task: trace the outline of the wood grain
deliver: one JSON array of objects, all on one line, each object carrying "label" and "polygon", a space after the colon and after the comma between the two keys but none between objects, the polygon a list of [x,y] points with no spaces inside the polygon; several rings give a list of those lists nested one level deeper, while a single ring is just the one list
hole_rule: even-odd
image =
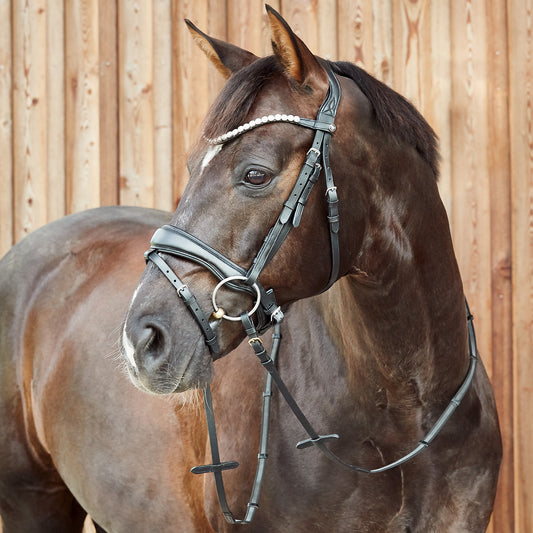
[{"label": "wood grain", "polygon": [[[533,361],[533,0],[323,0],[274,0],[269,3],[283,15],[314,52],[326,58],[354,61],[414,101],[439,135],[442,158],[439,188],[449,215],[466,293],[474,310],[481,354],[492,379],[501,420],[505,453],[491,532],[533,532],[533,496],[530,480],[533,476],[530,445],[533,440]],[[201,132],[202,119],[224,82],[193,42],[182,18],[190,18],[204,31],[261,55],[271,54],[269,27],[263,0],[0,0],[0,255],[27,233],[64,213],[95,205],[123,203],[173,208],[187,182],[186,158]]]},{"label": "wood grain", "polygon": [[338,0],[338,26],[337,30],[339,59],[350,61],[374,74],[373,44],[374,40],[374,20],[372,6],[372,2],[368,0]]},{"label": "wood grain", "polygon": [[506,6],[501,2],[488,3],[486,24],[488,29],[487,49],[488,71],[487,83],[488,93],[488,156],[490,203],[490,241],[491,253],[490,262],[492,275],[491,296],[492,329],[491,333],[492,355],[492,381],[502,429],[504,454],[500,474],[498,492],[493,519],[493,531],[500,533],[510,533],[515,532],[513,487],[514,483],[513,460],[513,424],[512,381],[513,358],[512,343],[512,253],[510,156],[509,135],[509,77],[508,32]]},{"label": "wood grain", "polygon": [[487,32],[484,2],[477,0],[468,0],[463,3],[453,3],[451,21],[454,38],[452,49],[452,106],[451,129],[453,158],[452,163],[453,182],[452,187],[454,201],[452,213],[454,244],[464,282],[465,292],[475,316],[479,349],[490,375],[491,369],[491,319],[490,216],[490,172],[488,160],[488,95],[486,82],[487,76]]},{"label": "wood grain", "polygon": [[66,137],[67,141],[66,152],[66,179],[67,211],[71,213],[100,205],[100,174],[99,77],[98,44],[98,0],[72,0],[66,3],[65,19],[66,17],[66,39],[69,51],[66,57]]},{"label": "wood grain", "polygon": [[171,179],[173,166],[172,151],[172,47],[172,12],[170,0],[154,0],[153,5],[153,103],[154,137],[154,207],[166,210],[173,210],[176,203]]},{"label": "wood grain", "polygon": [[14,235],[15,241],[47,222],[47,135],[46,45],[46,0],[14,0],[12,6],[13,24],[12,28],[13,44],[13,168],[14,220]]},{"label": "wood grain", "polygon": [[317,0],[294,0],[290,2],[282,2],[281,11],[281,15],[287,20],[291,20],[291,27],[298,36],[303,39],[308,47],[316,53],[319,53],[318,48],[318,5]]},{"label": "wood grain", "polygon": [[531,385],[533,374],[533,162],[533,3],[529,0],[522,1],[512,0],[509,4],[509,27],[513,29],[509,32],[510,90],[510,126],[512,206],[512,236],[513,250],[512,254],[513,364],[513,381],[514,423],[513,430],[514,452],[514,487],[515,531],[526,532],[533,530],[533,493],[531,481],[533,474],[533,464],[531,460],[531,444],[533,440],[532,410],[533,402],[533,389]]},{"label": "wood grain", "polygon": [[336,60],[338,57],[338,42],[336,37],[338,21],[337,4],[337,0],[320,0],[316,6],[317,14],[317,48],[312,51],[316,54],[328,60]]},{"label": "wood grain", "polygon": [[451,63],[450,61],[452,37],[450,23],[450,8],[448,3],[440,0],[431,0],[429,21],[430,31],[430,39],[427,44],[431,52],[429,68],[430,72],[424,77],[423,88],[425,94],[423,112],[426,118],[439,137],[439,146],[441,157],[439,185],[439,191],[447,212],[451,215],[453,202],[452,191],[452,176],[451,163],[452,159],[451,138],[451,115],[450,111],[452,104]]},{"label": "wood grain", "polygon": [[120,180],[119,190],[120,204],[154,207],[154,127],[153,94],[153,9],[152,2],[148,0],[119,0],[118,20],[119,34],[119,118]]},{"label": "wood grain", "polygon": [[174,193],[176,198],[180,197],[188,180],[188,176],[186,164],[188,155],[193,143],[200,136],[202,122],[209,106],[208,61],[200,50],[193,42],[191,35],[183,22],[183,18],[188,18],[198,27],[205,30],[208,26],[207,13],[208,7],[207,2],[195,2],[191,0],[172,0],[172,20],[176,22],[173,27],[173,66],[172,70],[173,106],[172,112],[174,133],[173,138],[173,163]]},{"label": "wood grain", "polygon": [[47,129],[46,133],[47,151],[47,220],[54,220],[66,214],[66,201],[65,124],[64,120],[58,119],[65,116],[65,57],[64,53],[65,25],[65,12],[62,0],[48,0],[46,15],[46,30],[47,40],[46,55],[47,111]]},{"label": "wood grain", "polygon": [[14,240],[14,229],[13,220],[14,216],[13,193],[13,153],[12,82],[12,39],[11,16],[11,2],[7,0],[0,0],[0,21],[3,21],[0,33],[0,218],[0,258],[4,255],[12,245]]},{"label": "wood grain", "polygon": [[100,160],[99,164],[100,174],[100,205],[116,205],[119,201],[119,154],[118,131],[119,116],[118,93],[118,52],[117,39],[118,25],[117,2],[108,0],[99,0],[98,11],[99,48],[98,52],[99,74],[99,148]]},{"label": "wood grain", "polygon": [[391,0],[373,0],[372,4],[373,22],[373,27],[372,31],[373,39],[373,67],[371,72],[381,81],[392,87],[394,70],[393,59],[393,41],[392,4]]}]

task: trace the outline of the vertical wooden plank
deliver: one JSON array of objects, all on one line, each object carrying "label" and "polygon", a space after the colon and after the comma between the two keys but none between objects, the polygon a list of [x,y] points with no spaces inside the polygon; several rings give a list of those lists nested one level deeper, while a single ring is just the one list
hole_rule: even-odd
[{"label": "vertical wooden plank", "polygon": [[99,178],[100,157],[99,152],[99,81],[98,0],[72,0],[66,3],[66,40],[68,49],[66,61],[66,119],[67,147],[66,151],[67,209],[69,213],[98,206],[100,201]]},{"label": "vertical wooden plank", "polygon": [[208,108],[208,68],[212,68],[205,56],[195,44],[185,24],[181,21],[187,17],[200,28],[207,28],[207,4],[203,2],[195,2],[191,0],[172,0],[172,19],[176,22],[173,27],[173,66],[172,70],[173,102],[173,121],[174,193],[177,198],[181,196],[188,179],[186,164],[187,155],[192,145],[201,133],[201,125]]},{"label": "vertical wooden plank", "polygon": [[65,191],[65,61],[64,45],[65,41],[64,28],[64,9],[62,0],[49,0],[46,15],[47,47],[46,64],[47,72],[46,76],[47,84],[47,220],[52,221],[66,214]]},{"label": "vertical wooden plank", "polygon": [[99,54],[99,147],[100,159],[99,165],[100,179],[100,205],[116,205],[119,201],[119,160],[118,127],[118,51],[117,43],[118,35],[118,23],[117,4],[116,0],[99,0],[98,4]]},{"label": "vertical wooden plank", "polygon": [[171,0],[154,0],[153,5],[154,12],[153,21],[154,64],[153,81],[154,131],[154,206],[160,209],[173,210],[176,201],[173,192],[172,170],[173,166],[172,157],[172,25]]},{"label": "vertical wooden plank", "polygon": [[409,0],[394,3],[394,88],[413,102],[435,130],[440,140],[440,151],[442,156],[439,189],[449,214],[451,209],[451,128],[449,111],[451,103],[450,50],[450,11],[449,4],[433,0],[429,2],[425,0],[413,2]]},{"label": "vertical wooden plank", "polygon": [[119,0],[119,104],[120,188],[120,204],[154,206],[154,127],[153,104],[153,17],[152,2],[148,0]]},{"label": "vertical wooden plank", "polygon": [[429,38],[430,27],[428,13],[429,4],[424,0],[401,0],[393,3],[393,38],[394,60],[394,88],[408,99],[417,107],[422,110],[424,102],[422,89],[426,72],[426,54]]},{"label": "vertical wooden plank", "polygon": [[363,68],[372,74],[374,73],[373,46],[373,25],[372,0],[338,0],[338,41],[339,59],[350,61]]},{"label": "vertical wooden plank", "polygon": [[227,24],[228,38],[230,42],[255,54],[261,57],[263,41],[262,35],[264,4],[257,0],[229,0],[227,6]]},{"label": "vertical wooden plank", "polygon": [[393,86],[393,78],[394,68],[392,34],[393,36],[392,15],[392,0],[373,0],[372,7],[374,16],[373,21],[373,66],[372,70],[374,75],[389,86]]},{"label": "vertical wooden plank", "polygon": [[493,518],[493,531],[500,533],[511,533],[515,532],[514,521],[513,490],[514,486],[513,459],[512,344],[512,299],[511,260],[512,256],[510,154],[509,139],[508,75],[507,20],[505,2],[490,2],[487,7],[487,34],[491,37],[487,40],[488,72],[488,162],[490,185],[490,236],[492,279],[491,293],[492,325],[492,382],[499,414],[503,441],[503,457]]},{"label": "vertical wooden plank", "polygon": [[293,0],[290,2],[282,2],[281,14],[289,23],[294,32],[303,40],[312,52],[317,53],[318,49],[318,9],[316,0]]},{"label": "vertical wooden plank", "polygon": [[13,0],[12,8],[13,56],[13,133],[14,207],[15,211],[14,224],[14,232],[15,240],[19,240],[32,230],[47,222],[46,188],[47,156],[46,134],[47,130],[46,87],[46,0]]},{"label": "vertical wooden plank", "polygon": [[312,52],[326,59],[336,61],[338,58],[337,23],[338,25],[337,12],[337,0],[320,0],[317,6],[317,48]]},{"label": "vertical wooden plank", "polygon": [[[207,0],[208,33],[217,38],[226,41],[233,42],[227,33],[228,26],[227,13],[227,6],[225,0]],[[226,82],[225,78],[214,68],[208,68],[208,100],[210,104],[212,103]]]},{"label": "vertical wooden plank", "polygon": [[427,95],[424,99],[424,111],[426,118],[439,136],[439,146],[441,157],[439,185],[439,191],[449,217],[452,221],[452,187],[451,164],[452,157],[451,144],[451,117],[450,113],[451,103],[451,47],[450,8],[449,3],[438,0],[430,0],[430,48],[431,54],[430,59],[431,79],[425,79],[424,90]]},{"label": "vertical wooden plank", "polygon": [[533,389],[531,385],[533,377],[533,167],[533,0],[508,0],[509,27],[510,95],[510,124],[512,188],[513,296],[513,332],[514,422],[513,435],[514,439],[515,531],[521,533],[533,531],[533,463],[531,459],[531,444],[533,440],[532,408],[533,404]]},{"label": "vertical wooden plank", "polygon": [[11,0],[0,0],[0,125],[0,258],[4,255],[13,244],[13,174],[12,103],[11,95],[12,91],[12,67],[11,56],[12,52],[11,41],[12,37],[11,20]]},{"label": "vertical wooden plank", "polygon": [[491,370],[491,272],[490,233],[490,171],[487,154],[489,149],[488,128],[487,78],[489,74],[487,66],[487,34],[485,2],[481,0],[468,0],[452,2],[451,23],[453,37],[452,50],[452,146],[453,155],[452,166],[452,186],[454,202],[453,213],[453,232],[455,248],[461,270],[465,291],[476,319],[479,349],[490,376]]}]

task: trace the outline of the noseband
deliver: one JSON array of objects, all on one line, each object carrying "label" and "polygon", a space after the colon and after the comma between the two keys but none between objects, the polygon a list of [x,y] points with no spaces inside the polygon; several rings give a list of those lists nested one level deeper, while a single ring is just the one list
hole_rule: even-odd
[{"label": "noseband", "polygon": [[[204,390],[204,402],[213,464],[194,467],[191,472],[198,474],[214,473],[218,499],[225,518],[230,524],[243,524],[251,522],[258,506],[259,495],[266,461],[272,379],[309,437],[296,445],[299,450],[315,446],[331,460],[348,470],[369,474],[383,472],[406,462],[428,447],[461,402],[472,381],[477,361],[477,350],[471,314],[467,306],[470,363],[465,379],[445,410],[416,448],[398,460],[376,469],[369,469],[349,464],[338,457],[326,446],[326,442],[340,438],[337,434],[321,435],[316,432],[288,390],[276,368],[275,361],[281,340],[280,325],[284,315],[277,303],[272,289],[265,290],[258,281],[258,277],[280,248],[291,229],[298,226],[312,188],[324,170],[331,249],[331,272],[324,292],[337,280],[339,272],[339,219],[337,190],[334,184],[329,159],[330,138],[336,129],[334,122],[341,96],[341,88],[336,76],[327,68],[329,87],[326,97],[318,112],[316,120],[290,115],[271,115],[256,119],[214,139],[205,139],[210,145],[224,144],[253,129],[272,122],[284,122],[315,130],[315,136],[295,184],[274,225],[269,231],[249,269],[244,269],[205,243],[176,226],[166,225],[157,230],[151,240],[151,247],[145,254],[146,260],[154,263],[172,284],[203,332],[206,343],[214,356],[220,355],[216,334],[193,294],[159,254],[164,253],[189,260],[201,265],[214,274],[220,281],[213,291],[214,318],[241,321],[248,336],[250,346],[268,372],[263,397],[263,406],[258,464],[252,491],[244,520],[235,519],[227,503],[222,476],[222,470],[237,468],[238,463],[234,461],[221,462],[209,385]],[[256,300],[251,311],[242,313],[239,317],[228,316],[216,303],[216,293],[224,285],[236,291],[251,294]],[[273,341],[270,356],[266,351],[259,335],[274,325]],[[256,325],[251,317],[256,310],[258,317]]]}]

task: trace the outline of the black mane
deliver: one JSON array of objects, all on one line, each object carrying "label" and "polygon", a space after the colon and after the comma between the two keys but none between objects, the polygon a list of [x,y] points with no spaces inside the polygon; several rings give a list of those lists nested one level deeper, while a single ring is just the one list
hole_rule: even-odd
[{"label": "black mane", "polygon": [[[353,80],[368,99],[374,111],[376,121],[383,131],[397,139],[414,147],[429,165],[437,180],[439,162],[438,139],[435,133],[424,118],[408,100],[354,64],[347,62],[328,62],[331,69],[337,74]],[[258,94],[272,76],[282,72],[282,67],[274,55],[257,60],[231,77],[213,104],[204,127],[204,135],[208,138],[214,138],[239,126],[245,121]]]},{"label": "black mane", "polygon": [[347,62],[328,62],[333,71],[337,74],[353,80],[370,102],[373,109],[377,123],[384,131],[392,135],[397,139],[413,146],[430,166],[437,180],[439,173],[439,166],[438,137],[424,118],[418,111],[407,99],[354,64]]}]

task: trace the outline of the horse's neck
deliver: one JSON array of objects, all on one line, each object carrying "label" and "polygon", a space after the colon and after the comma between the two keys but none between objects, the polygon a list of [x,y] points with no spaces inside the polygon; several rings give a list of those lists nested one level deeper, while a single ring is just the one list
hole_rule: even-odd
[{"label": "horse's neck", "polygon": [[326,326],[346,363],[350,383],[357,388],[370,377],[397,397],[398,401],[409,401],[414,393],[421,402],[441,402],[453,395],[464,376],[468,365],[466,319],[462,286],[452,247],[446,215],[439,200],[432,213],[423,223],[414,223],[415,230],[409,232],[392,218],[384,221],[367,241],[352,272],[337,282],[320,300]]}]

